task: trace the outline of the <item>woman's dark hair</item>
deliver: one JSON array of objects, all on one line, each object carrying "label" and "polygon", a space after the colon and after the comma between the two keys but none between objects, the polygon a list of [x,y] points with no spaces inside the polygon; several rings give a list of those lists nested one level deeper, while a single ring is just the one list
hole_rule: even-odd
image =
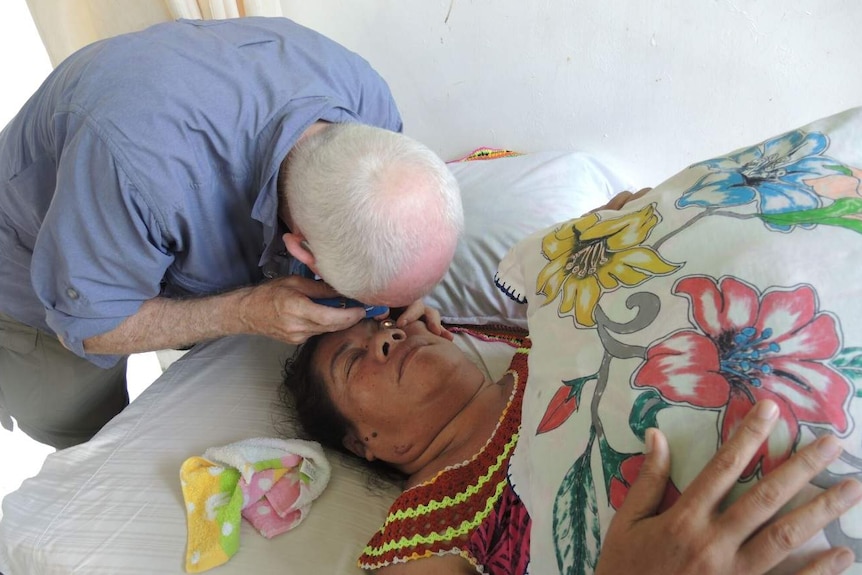
[{"label": "woman's dark hair", "polygon": [[358,457],[344,446],[343,440],[352,429],[352,425],[335,406],[320,375],[315,371],[312,360],[323,336],[314,336],[297,348],[292,356],[285,361],[281,398],[286,407],[295,411],[298,423],[307,437],[327,447],[348,455],[355,461],[359,461],[366,467],[382,478],[392,481],[403,481],[406,475],[385,462],[377,460],[371,462]]}]

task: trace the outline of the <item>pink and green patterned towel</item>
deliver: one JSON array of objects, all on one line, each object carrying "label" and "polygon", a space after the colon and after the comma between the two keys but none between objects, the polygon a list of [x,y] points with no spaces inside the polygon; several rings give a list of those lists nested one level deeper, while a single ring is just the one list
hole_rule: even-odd
[{"label": "pink and green patterned towel", "polygon": [[308,441],[267,438],[254,438],[207,450],[203,456],[190,457],[182,465],[180,475],[183,495],[187,510],[188,537],[185,570],[190,573],[202,572],[225,563],[239,550],[240,518],[245,518],[267,539],[296,527],[310,511],[312,501],[319,496],[328,483],[331,468],[318,443]]}]

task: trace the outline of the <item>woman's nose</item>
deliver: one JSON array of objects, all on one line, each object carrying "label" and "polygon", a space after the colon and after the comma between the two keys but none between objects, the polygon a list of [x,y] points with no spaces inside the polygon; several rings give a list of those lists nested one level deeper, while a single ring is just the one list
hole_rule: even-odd
[{"label": "woman's nose", "polygon": [[404,331],[399,328],[391,327],[382,329],[374,335],[374,349],[375,357],[381,361],[385,361],[396,346],[406,339],[406,335]]}]

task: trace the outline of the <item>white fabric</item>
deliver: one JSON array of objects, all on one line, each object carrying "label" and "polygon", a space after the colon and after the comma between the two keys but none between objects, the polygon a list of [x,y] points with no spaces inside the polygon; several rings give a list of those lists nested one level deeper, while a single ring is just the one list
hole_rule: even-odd
[{"label": "white fabric", "polygon": [[174,18],[199,19],[217,19],[236,18],[246,16],[283,16],[279,0],[164,0]]},{"label": "white fabric", "polygon": [[54,67],[71,53],[95,41],[121,34],[140,30],[157,23],[179,18],[196,19],[220,19],[247,16],[283,16],[280,0],[139,0],[119,2],[115,0],[26,0],[51,62]]},{"label": "white fabric", "polygon": [[311,491],[312,499],[316,498],[325,488],[328,483],[331,473],[331,467],[319,443],[300,439],[283,439],[275,437],[262,437],[242,440],[228,445],[208,448],[203,454],[202,458],[238,469],[245,482],[250,483],[255,473],[254,463],[265,460],[274,459],[279,459],[287,454],[297,455],[307,460],[314,470],[314,480]]},{"label": "white fabric", "polygon": [[171,15],[164,0],[136,0],[132,2],[119,2],[111,0],[26,0],[53,67],[73,52],[95,41],[120,34],[140,30],[154,24],[171,20]]},{"label": "white fabric", "polygon": [[449,163],[450,168],[460,185],[465,219],[465,231],[446,275],[424,301],[440,311],[444,321],[471,325],[504,324],[526,328],[525,312],[494,286],[494,274],[501,259],[522,238],[553,223],[562,217],[574,217],[606,203],[615,193],[630,187],[624,178],[596,158],[582,153],[563,151],[549,151],[495,159]]},{"label": "white fabric", "polygon": [[[182,575],[186,540],[185,510],[179,480],[180,465],[188,457],[204,453],[208,448],[252,437],[291,436],[292,423],[280,405],[278,395],[283,361],[291,352],[291,348],[263,338],[239,335],[194,347],[88,443],[49,455],[40,473],[5,498],[0,529],[0,571],[6,575],[63,575],[73,573],[104,573]],[[339,454],[327,452],[333,470],[328,486],[315,502],[313,512],[298,528],[271,541],[257,535],[249,524],[243,521],[240,550],[227,564],[217,568],[220,575],[253,573],[257,575],[360,574],[354,563],[373,532],[382,525],[390,504],[401,490],[395,486],[369,487],[369,474]],[[493,378],[504,373],[514,350],[505,344],[484,342],[459,334],[455,341]]]}]

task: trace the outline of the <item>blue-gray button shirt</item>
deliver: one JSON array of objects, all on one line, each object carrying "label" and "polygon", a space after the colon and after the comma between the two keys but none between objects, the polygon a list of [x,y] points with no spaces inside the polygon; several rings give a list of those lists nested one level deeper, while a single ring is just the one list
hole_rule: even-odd
[{"label": "blue-gray button shirt", "polygon": [[0,135],[0,311],[32,326],[57,333],[71,350],[102,367],[112,365],[119,358],[84,354],[82,340],[114,329],[145,301],[160,295],[209,294],[259,282],[263,268],[282,250],[277,213],[276,179],[279,165],[304,130],[316,121],[359,122],[400,132],[401,119],[386,82],[362,58],[313,31],[282,18],[245,18],[236,20],[171,22],[92,44],[62,62]]}]

